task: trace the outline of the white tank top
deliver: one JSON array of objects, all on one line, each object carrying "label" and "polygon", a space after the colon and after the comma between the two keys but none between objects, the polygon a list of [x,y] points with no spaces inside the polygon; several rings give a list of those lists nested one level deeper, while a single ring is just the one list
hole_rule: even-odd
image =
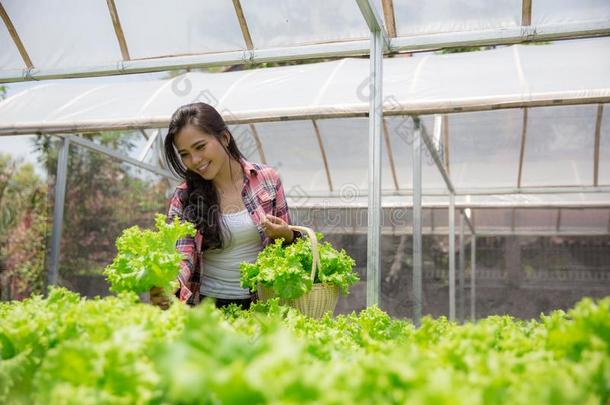
[{"label": "white tank top", "polygon": [[[202,270],[200,293],[206,296],[225,299],[239,299],[250,298],[249,289],[240,288],[240,271],[239,266],[241,262],[255,262],[259,253],[263,248],[259,232],[247,209],[237,213],[227,214],[221,214],[221,219],[224,223],[223,234],[225,245],[223,249],[208,250],[203,253],[201,262]],[[227,229],[231,236],[226,233]]]}]

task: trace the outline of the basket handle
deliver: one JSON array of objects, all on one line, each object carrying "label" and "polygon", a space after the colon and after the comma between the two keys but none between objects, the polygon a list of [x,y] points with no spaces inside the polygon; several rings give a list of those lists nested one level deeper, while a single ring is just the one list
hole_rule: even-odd
[{"label": "basket handle", "polygon": [[292,230],[307,234],[311,244],[312,252],[312,260],[311,279],[312,283],[314,282],[317,269],[321,266],[319,254],[318,245],[317,239],[315,233],[311,228],[300,226],[293,225],[289,225],[289,228]]}]

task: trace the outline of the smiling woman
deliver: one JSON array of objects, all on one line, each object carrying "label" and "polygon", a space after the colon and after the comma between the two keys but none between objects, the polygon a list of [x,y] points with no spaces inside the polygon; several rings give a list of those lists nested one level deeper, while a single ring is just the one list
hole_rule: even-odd
[{"label": "smiling woman", "polygon": [[[172,170],[185,181],[178,185],[170,201],[168,220],[178,217],[194,224],[197,230],[196,236],[182,239],[177,242],[177,249],[184,254],[179,277],[180,287],[178,295],[181,300],[196,305],[204,297],[214,298],[218,307],[235,303],[247,309],[254,297],[250,291],[240,286],[239,264],[243,262],[255,262],[259,252],[275,239],[281,238],[287,243],[292,243],[296,234],[288,227],[291,221],[282,185],[278,174],[272,167],[247,161],[239,150],[233,137],[220,114],[210,105],[203,103],[193,103],[181,107],[172,115],[165,143],[165,154]],[[159,288],[152,288],[151,293],[151,302],[164,308],[168,307],[168,301]]]}]

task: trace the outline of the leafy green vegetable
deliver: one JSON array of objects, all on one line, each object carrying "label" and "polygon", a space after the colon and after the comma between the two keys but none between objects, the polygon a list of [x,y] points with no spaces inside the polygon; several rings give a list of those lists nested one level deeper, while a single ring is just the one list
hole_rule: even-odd
[{"label": "leafy green vegetable", "polygon": [[[275,240],[273,244],[268,245],[259,255],[255,263],[244,263],[240,265],[242,287],[256,290],[258,283],[273,289],[277,296],[284,299],[295,299],[310,291],[312,287],[311,274],[312,260],[312,252],[310,242],[302,238],[284,248],[282,239]],[[323,236],[318,232],[317,237],[321,266],[315,277],[314,283],[328,283],[333,284],[340,288],[344,294],[348,294],[348,288],[360,279],[352,269],[356,262],[343,250],[337,252],[329,242],[322,242]]]},{"label": "leafy green vegetable", "polygon": [[182,254],[176,250],[176,241],[189,235],[194,237],[195,227],[188,221],[180,222],[178,218],[168,224],[164,215],[158,214],[155,217],[155,224],[158,231],[142,230],[136,226],[126,229],[117,240],[116,244],[118,252],[112,264],[105,268],[104,273],[111,285],[111,290],[116,292],[129,291],[140,293],[149,291],[151,287],[158,287],[163,288],[169,297],[177,287],[177,278],[180,268],[180,263],[183,259]]},{"label": "leafy green vegetable", "polygon": [[194,308],[174,304],[166,311],[140,303],[135,293],[121,293],[116,296],[88,300],[62,288],[52,288],[47,299],[37,296],[22,302],[0,303],[0,404],[291,404],[295,403],[340,404],[360,403],[425,405],[430,404],[609,404],[610,397],[610,297],[597,301],[585,298],[569,311],[556,311],[537,320],[523,321],[507,316],[491,316],[475,323],[457,324],[446,319],[425,317],[419,329],[405,319],[394,319],[377,307],[369,307],[359,313],[312,319],[291,308],[279,305],[279,298],[253,304],[247,312],[232,306],[221,311],[208,301]]}]

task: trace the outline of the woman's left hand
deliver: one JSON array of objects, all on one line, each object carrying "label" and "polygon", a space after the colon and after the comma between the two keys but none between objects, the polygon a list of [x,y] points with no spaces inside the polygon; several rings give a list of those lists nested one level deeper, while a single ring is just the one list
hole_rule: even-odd
[{"label": "woman's left hand", "polygon": [[272,215],[268,214],[262,224],[263,229],[267,237],[271,239],[283,238],[286,243],[291,243],[293,240],[293,233],[289,226],[287,222],[280,218]]}]

